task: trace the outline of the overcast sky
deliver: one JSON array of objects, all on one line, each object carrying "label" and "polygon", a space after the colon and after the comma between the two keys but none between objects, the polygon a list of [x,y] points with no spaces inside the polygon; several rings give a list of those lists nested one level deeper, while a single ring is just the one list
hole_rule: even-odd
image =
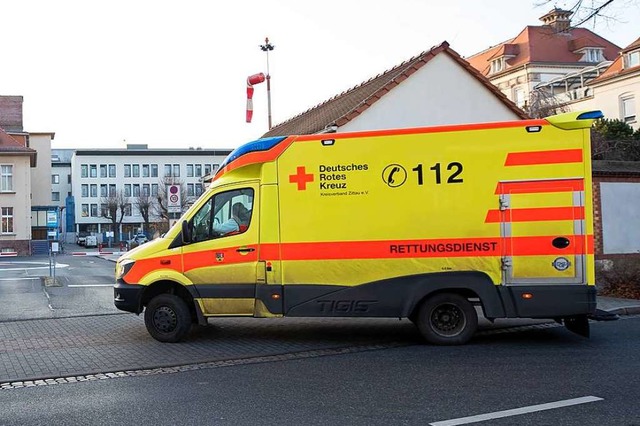
[{"label": "overcast sky", "polygon": [[[67,0],[0,0],[3,39],[1,51],[0,94],[24,96],[24,129],[29,132],[56,132],[52,148],[124,148],[126,143],[146,143],[151,148],[234,148],[267,132],[267,103],[266,82],[255,86],[253,123],[245,123],[246,80],[249,75],[266,71],[266,54],[259,49],[267,35],[276,49],[269,54],[273,123],[280,123],[444,41],[462,56],[469,56],[517,35],[527,25],[540,25],[539,18],[553,6],[536,7],[542,0],[387,0],[272,0],[268,1],[158,0],[112,0],[108,1]],[[624,48],[640,36],[640,0],[616,0],[608,12],[615,20],[601,20],[587,27]],[[556,6],[566,7],[565,1],[557,1]]]}]

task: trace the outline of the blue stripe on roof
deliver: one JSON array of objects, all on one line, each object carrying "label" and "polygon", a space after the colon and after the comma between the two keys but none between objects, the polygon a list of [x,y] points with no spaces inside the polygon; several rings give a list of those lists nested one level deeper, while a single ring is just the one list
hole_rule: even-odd
[{"label": "blue stripe on roof", "polygon": [[279,143],[287,137],[285,136],[280,136],[276,137],[264,138],[249,142],[244,144],[237,148],[228,155],[219,167],[222,169],[230,163],[245,154],[252,152],[261,151],[265,151],[270,149]]}]

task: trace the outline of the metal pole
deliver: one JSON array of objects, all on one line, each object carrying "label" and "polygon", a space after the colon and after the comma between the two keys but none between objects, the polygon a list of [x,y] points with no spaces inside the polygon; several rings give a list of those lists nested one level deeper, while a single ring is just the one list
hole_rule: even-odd
[{"label": "metal pole", "polygon": [[270,81],[271,78],[269,68],[269,52],[274,50],[275,46],[270,43],[268,37],[265,37],[265,45],[260,45],[261,50],[266,53],[267,69],[266,82],[267,80],[267,88],[268,110],[268,125],[269,131],[272,127],[272,121],[271,104]]}]

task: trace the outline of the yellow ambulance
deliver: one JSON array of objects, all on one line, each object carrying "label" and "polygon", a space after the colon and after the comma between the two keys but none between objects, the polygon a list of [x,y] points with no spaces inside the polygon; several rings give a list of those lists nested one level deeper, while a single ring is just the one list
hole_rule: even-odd
[{"label": "yellow ambulance", "polygon": [[186,337],[193,323],[206,324],[210,317],[390,317],[411,319],[427,341],[436,344],[464,344],[477,331],[477,306],[486,318],[549,318],[562,322],[571,330],[588,336],[588,316],[596,310],[590,147],[590,128],[593,120],[602,117],[600,110],[563,114],[535,120],[266,138],[247,143],[229,154],[208,189],[164,236],[125,253],[117,262],[114,301],[118,309],[139,314],[143,312],[147,330],[157,341],[176,342]]}]

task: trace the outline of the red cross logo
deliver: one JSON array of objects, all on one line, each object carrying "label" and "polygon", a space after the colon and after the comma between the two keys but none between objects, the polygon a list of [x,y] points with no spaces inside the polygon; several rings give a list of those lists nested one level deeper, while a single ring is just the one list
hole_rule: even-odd
[{"label": "red cross logo", "polygon": [[306,190],[306,184],[314,181],[314,174],[307,174],[304,166],[298,166],[297,169],[297,174],[291,175],[290,174],[289,179],[290,183],[297,183],[298,187],[297,190]]}]

